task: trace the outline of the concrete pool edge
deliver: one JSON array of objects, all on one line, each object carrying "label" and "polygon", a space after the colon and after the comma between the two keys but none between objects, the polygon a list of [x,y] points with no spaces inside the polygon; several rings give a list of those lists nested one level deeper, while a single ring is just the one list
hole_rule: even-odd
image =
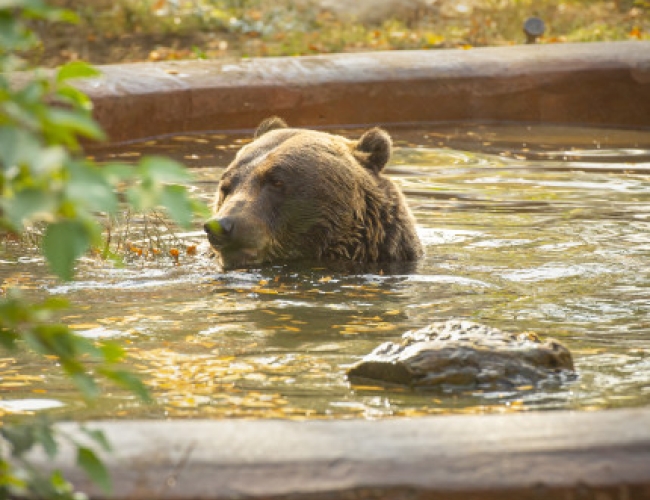
[{"label": "concrete pool edge", "polygon": [[[54,464],[41,457],[43,466],[58,465],[75,484],[94,498],[146,500],[165,499],[300,498],[320,499],[351,498],[486,499],[591,498],[650,499],[650,409],[627,409],[595,412],[559,412],[405,418],[376,421],[352,420],[299,422],[276,420],[255,421],[227,420],[91,422],[84,425],[105,431],[115,451],[104,456],[114,481],[114,493],[106,498],[75,466],[76,457],[70,446],[63,446]],[[84,441],[77,424],[66,423],[59,427]]]},{"label": "concrete pool edge", "polygon": [[265,117],[278,114],[295,126],[328,126],[355,124],[463,121],[477,120],[621,127],[650,127],[650,42],[633,41],[573,44],[539,45],[444,50],[353,53],[300,57],[266,58],[231,61],[212,60],[141,63],[101,66],[102,78],[77,82],[78,87],[89,95],[94,103],[94,114],[114,142],[172,133],[205,130],[228,130],[253,128]]}]

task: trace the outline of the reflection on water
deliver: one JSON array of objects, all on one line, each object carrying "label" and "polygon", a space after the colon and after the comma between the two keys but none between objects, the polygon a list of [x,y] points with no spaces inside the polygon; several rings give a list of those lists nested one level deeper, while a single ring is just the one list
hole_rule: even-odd
[{"label": "reflection on water", "polygon": [[[111,387],[97,406],[85,409],[47,359],[0,359],[1,410],[46,409],[54,414],[93,417],[188,417],[339,418],[563,408],[585,409],[648,405],[650,396],[650,132],[509,126],[464,126],[392,131],[397,149],[388,171],[402,186],[418,220],[427,256],[413,269],[344,270],[287,266],[221,273],[205,254],[182,255],[177,266],[172,260],[133,258],[123,268],[89,258],[80,264],[76,283],[62,284],[49,277],[38,254],[8,246],[0,265],[0,275],[6,284],[37,298],[53,294],[69,297],[74,306],[62,319],[87,338],[118,340],[130,351],[134,368],[144,374],[158,402],[147,407]],[[348,386],[344,369],[383,341],[434,321],[464,317],[512,332],[531,330],[562,340],[574,353],[579,379],[554,390],[455,394]],[[204,134],[180,136],[123,146],[115,150],[94,152],[97,159],[137,157],[141,153],[171,154],[195,169],[195,195],[209,201],[222,169],[248,137]],[[188,245],[201,244],[204,236],[198,231],[178,236]],[[360,131],[342,131],[354,138]]]}]

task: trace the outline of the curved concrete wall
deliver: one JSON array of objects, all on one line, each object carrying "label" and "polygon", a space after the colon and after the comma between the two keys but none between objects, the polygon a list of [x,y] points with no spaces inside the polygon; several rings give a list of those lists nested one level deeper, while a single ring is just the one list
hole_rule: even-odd
[{"label": "curved concrete wall", "polygon": [[[646,410],[613,410],[601,412],[558,412],[504,415],[431,417],[375,421],[205,421],[106,422],[91,424],[105,432],[115,451],[104,457],[113,477],[115,492],[110,498],[138,500],[175,499],[283,499],[508,500],[583,500],[650,499],[650,412]],[[56,462],[77,485],[97,498],[103,496],[74,465],[76,456],[69,444],[63,446]],[[63,424],[62,429],[84,441],[77,424]],[[41,458],[44,467],[49,460]]]},{"label": "curved concrete wall", "polygon": [[102,66],[103,78],[79,83],[79,87],[90,95],[95,105],[95,115],[114,142],[169,133],[202,130],[229,130],[255,127],[265,116],[280,115],[296,126],[318,126],[352,124],[486,120],[639,127],[650,127],[650,42],[613,42],[588,44],[537,45],[462,50],[408,51],[326,55],[322,56],[254,59],[235,62],[211,61],[185,61]]}]

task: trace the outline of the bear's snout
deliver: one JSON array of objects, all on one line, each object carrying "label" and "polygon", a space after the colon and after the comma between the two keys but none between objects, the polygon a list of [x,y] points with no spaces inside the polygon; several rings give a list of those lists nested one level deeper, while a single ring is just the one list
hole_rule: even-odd
[{"label": "bear's snout", "polygon": [[204,225],[204,229],[207,235],[210,237],[221,239],[227,238],[232,232],[235,224],[233,219],[229,217],[223,217],[221,218],[214,218],[207,221]]},{"label": "bear's snout", "polygon": [[243,218],[239,215],[225,215],[214,217],[203,224],[210,244],[220,257],[224,269],[239,267],[263,261],[266,257],[265,249],[269,243],[269,239],[262,223],[254,217]]}]

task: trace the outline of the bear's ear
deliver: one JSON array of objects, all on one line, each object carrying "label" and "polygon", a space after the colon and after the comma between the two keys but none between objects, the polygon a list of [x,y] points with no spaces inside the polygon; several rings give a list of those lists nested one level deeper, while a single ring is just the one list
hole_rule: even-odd
[{"label": "bear's ear", "polygon": [[256,139],[260,137],[266,133],[272,130],[284,128],[288,127],[287,123],[282,119],[276,116],[265,119],[262,121],[255,132],[254,137]]},{"label": "bear's ear", "polygon": [[387,163],[391,156],[392,144],[391,138],[387,132],[379,128],[373,128],[364,133],[355,146],[354,151],[355,157],[367,168],[371,170],[375,173],[379,173]]}]

